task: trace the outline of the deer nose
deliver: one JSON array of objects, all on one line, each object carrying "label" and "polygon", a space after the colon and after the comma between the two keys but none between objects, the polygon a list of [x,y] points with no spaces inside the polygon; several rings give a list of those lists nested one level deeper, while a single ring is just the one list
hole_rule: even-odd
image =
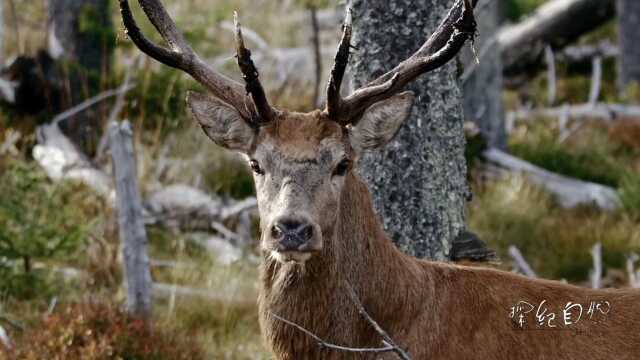
[{"label": "deer nose", "polygon": [[288,219],[282,219],[276,221],[271,228],[271,237],[278,242],[277,247],[279,251],[299,251],[301,246],[305,245],[313,236],[313,226],[306,222]]}]

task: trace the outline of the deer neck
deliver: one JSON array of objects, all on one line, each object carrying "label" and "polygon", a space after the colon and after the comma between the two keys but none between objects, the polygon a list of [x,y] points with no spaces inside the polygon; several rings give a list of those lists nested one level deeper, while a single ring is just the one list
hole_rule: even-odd
[{"label": "deer neck", "polygon": [[[369,313],[382,323],[389,323],[399,313],[399,309],[410,306],[408,292],[415,292],[417,282],[424,282],[424,270],[415,260],[400,252],[387,237],[373,207],[371,197],[366,185],[355,173],[347,177],[341,200],[338,218],[331,239],[325,239],[323,252],[311,258],[305,265],[281,264],[265,255],[261,271],[261,288],[260,301],[262,320],[269,316],[266,312],[272,312],[301,324],[305,324],[319,334],[341,322],[355,324],[360,317],[344,286],[351,286]],[[320,309],[331,321],[325,324],[316,322],[318,314],[307,309]],[[413,297],[424,305],[425,298]],[[425,291],[430,287],[422,286]]]}]

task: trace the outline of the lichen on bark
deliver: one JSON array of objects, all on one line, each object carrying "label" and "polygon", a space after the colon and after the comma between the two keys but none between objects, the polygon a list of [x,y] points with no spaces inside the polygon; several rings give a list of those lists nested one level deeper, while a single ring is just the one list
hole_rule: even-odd
[{"label": "lichen on bark", "polygon": [[[401,250],[418,257],[447,261],[452,242],[464,229],[464,204],[470,193],[466,178],[467,172],[464,155],[463,119],[460,90],[455,62],[451,62],[440,69],[422,76],[407,88],[417,95],[411,115],[405,122],[396,138],[384,150],[364,155],[360,164],[360,171],[367,182],[373,195],[376,210],[382,218],[385,229]],[[391,69],[419,48],[447,13],[454,1],[429,0],[417,2],[410,0],[356,0],[352,3],[354,14],[354,51],[352,58],[354,85],[358,87]]]}]

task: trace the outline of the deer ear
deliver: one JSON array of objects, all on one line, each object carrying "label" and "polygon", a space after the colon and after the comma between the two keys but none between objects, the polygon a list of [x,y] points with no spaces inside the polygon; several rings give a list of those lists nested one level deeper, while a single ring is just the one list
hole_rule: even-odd
[{"label": "deer ear", "polygon": [[228,149],[248,153],[252,143],[256,134],[255,130],[245,121],[235,108],[212,96],[192,92],[188,92],[186,100],[190,108],[193,115],[209,138],[219,145]]},{"label": "deer ear", "polygon": [[395,136],[404,120],[407,118],[410,113],[415,97],[412,92],[403,92],[392,97],[374,104],[367,109],[360,120],[350,129],[350,140],[353,148],[357,151],[364,151],[377,149],[387,144]]}]

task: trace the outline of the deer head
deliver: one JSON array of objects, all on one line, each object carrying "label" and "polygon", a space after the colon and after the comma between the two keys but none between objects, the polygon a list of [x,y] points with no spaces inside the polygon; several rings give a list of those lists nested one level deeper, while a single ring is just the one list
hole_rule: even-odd
[{"label": "deer head", "polygon": [[303,262],[322,250],[324,243],[333,237],[342,190],[361,153],[381,147],[392,139],[409,113],[414,100],[413,93],[401,91],[410,82],[422,74],[442,66],[454,57],[468,39],[473,38],[476,27],[470,0],[458,0],[435,32],[417,52],[391,70],[345,98],[339,92],[348,61],[352,28],[351,13],[348,9],[338,50],[327,89],[327,101],[325,109],[303,114],[277,109],[269,104],[249,51],[245,47],[240,27],[235,17],[237,61],[244,79],[244,86],[212,69],[189,46],[159,0],[139,0],[141,8],[169,46],[162,47],[150,41],[142,34],[133,17],[127,0],[120,0],[120,8],[128,36],[145,53],[166,65],[183,70],[207,88],[209,94],[189,93],[187,101],[194,116],[208,137],[218,145],[244,154],[254,174],[262,229],[261,247],[280,262]]}]

